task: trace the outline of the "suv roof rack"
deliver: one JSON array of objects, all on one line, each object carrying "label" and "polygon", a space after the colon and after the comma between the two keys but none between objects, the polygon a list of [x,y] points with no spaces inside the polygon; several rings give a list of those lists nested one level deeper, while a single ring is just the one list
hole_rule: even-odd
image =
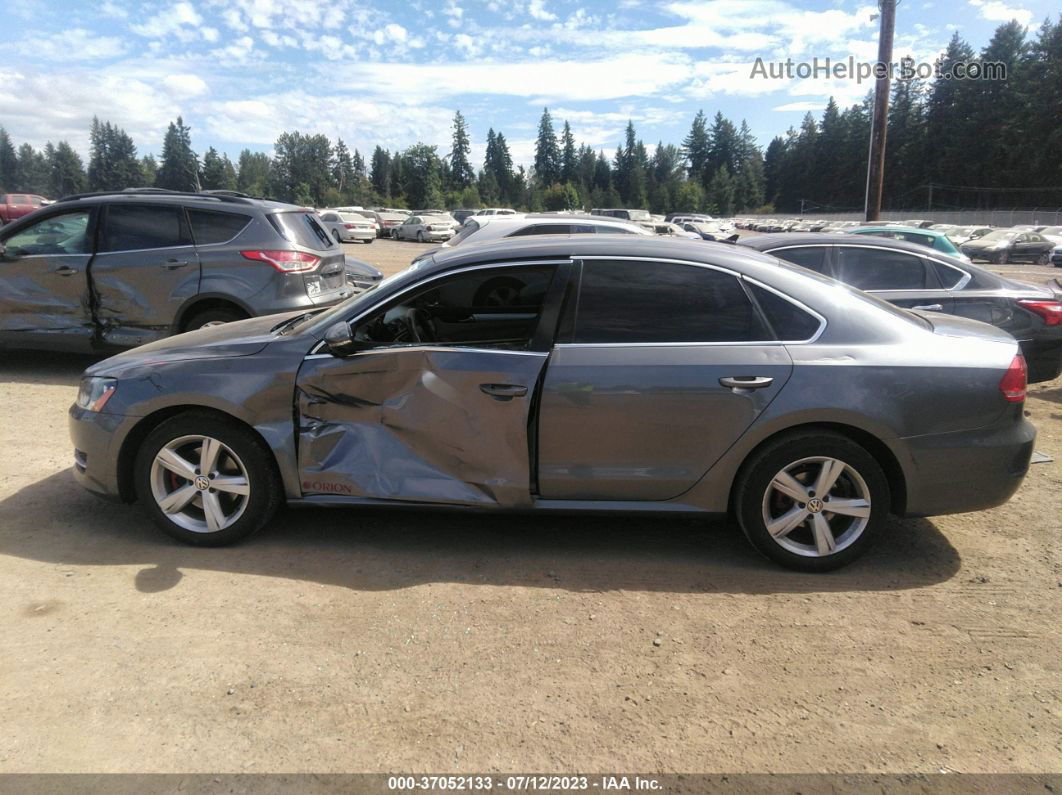
[{"label": "suv roof rack", "polygon": [[233,191],[210,191],[192,192],[180,191],[158,188],[127,188],[122,190],[100,191],[68,195],[56,200],[60,202],[75,201],[81,199],[108,196],[126,196],[135,195],[166,196],[201,199],[244,204],[252,204],[255,200],[249,196]]}]

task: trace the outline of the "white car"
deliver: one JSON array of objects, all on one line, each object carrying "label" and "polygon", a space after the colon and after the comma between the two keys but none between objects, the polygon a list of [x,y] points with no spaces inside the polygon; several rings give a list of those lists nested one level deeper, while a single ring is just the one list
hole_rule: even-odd
[{"label": "white car", "polygon": [[510,208],[485,208],[475,212],[473,217],[490,216],[513,215],[517,214],[515,210]]},{"label": "white car", "polygon": [[322,224],[337,242],[355,242],[359,241],[372,244],[377,235],[375,221],[355,212],[347,212],[328,209],[319,212],[319,217]]},{"label": "white car", "polygon": [[444,217],[425,215],[412,215],[401,224],[392,228],[392,237],[397,240],[415,240],[422,243],[449,241],[454,235],[453,224]]},{"label": "white car", "polygon": [[510,215],[476,216],[467,219],[459,233],[447,243],[443,243],[444,249],[462,244],[487,242],[504,238],[537,235],[616,234],[651,235],[647,230],[637,224],[617,219],[579,215],[549,214],[514,214]]}]

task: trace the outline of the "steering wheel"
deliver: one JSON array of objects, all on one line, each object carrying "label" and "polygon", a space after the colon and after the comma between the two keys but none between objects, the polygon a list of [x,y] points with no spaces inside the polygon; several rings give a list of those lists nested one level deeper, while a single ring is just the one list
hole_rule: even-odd
[{"label": "steering wheel", "polygon": [[429,313],[420,308],[412,307],[403,312],[401,319],[414,342],[418,343],[433,342],[435,336]]}]

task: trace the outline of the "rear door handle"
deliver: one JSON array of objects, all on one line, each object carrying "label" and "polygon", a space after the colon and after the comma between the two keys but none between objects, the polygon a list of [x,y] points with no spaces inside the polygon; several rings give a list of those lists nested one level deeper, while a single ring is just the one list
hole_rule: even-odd
[{"label": "rear door handle", "polygon": [[70,276],[78,273],[78,270],[79,269],[64,265],[56,269],[54,272],[55,273],[62,276]]},{"label": "rear door handle", "polygon": [[773,377],[743,376],[737,376],[735,377],[723,377],[719,379],[719,383],[725,387],[736,390],[751,390],[769,387],[773,382]]},{"label": "rear door handle", "polygon": [[162,267],[166,269],[176,269],[190,265],[189,261],[180,261],[175,259],[171,259],[163,263]]},{"label": "rear door handle", "polygon": [[518,396],[523,396],[527,394],[528,388],[522,385],[508,384],[487,383],[479,385],[482,392],[498,400],[506,401]]},{"label": "rear door handle", "polygon": [[915,310],[930,311],[943,311],[943,305],[939,304],[919,305],[911,308]]}]

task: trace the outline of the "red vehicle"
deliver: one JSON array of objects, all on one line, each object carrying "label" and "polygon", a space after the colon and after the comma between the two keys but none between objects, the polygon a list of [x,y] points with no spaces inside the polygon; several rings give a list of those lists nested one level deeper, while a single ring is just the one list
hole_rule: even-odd
[{"label": "red vehicle", "polygon": [[30,194],[0,194],[0,226],[22,217],[40,208],[47,200],[42,196]]}]

